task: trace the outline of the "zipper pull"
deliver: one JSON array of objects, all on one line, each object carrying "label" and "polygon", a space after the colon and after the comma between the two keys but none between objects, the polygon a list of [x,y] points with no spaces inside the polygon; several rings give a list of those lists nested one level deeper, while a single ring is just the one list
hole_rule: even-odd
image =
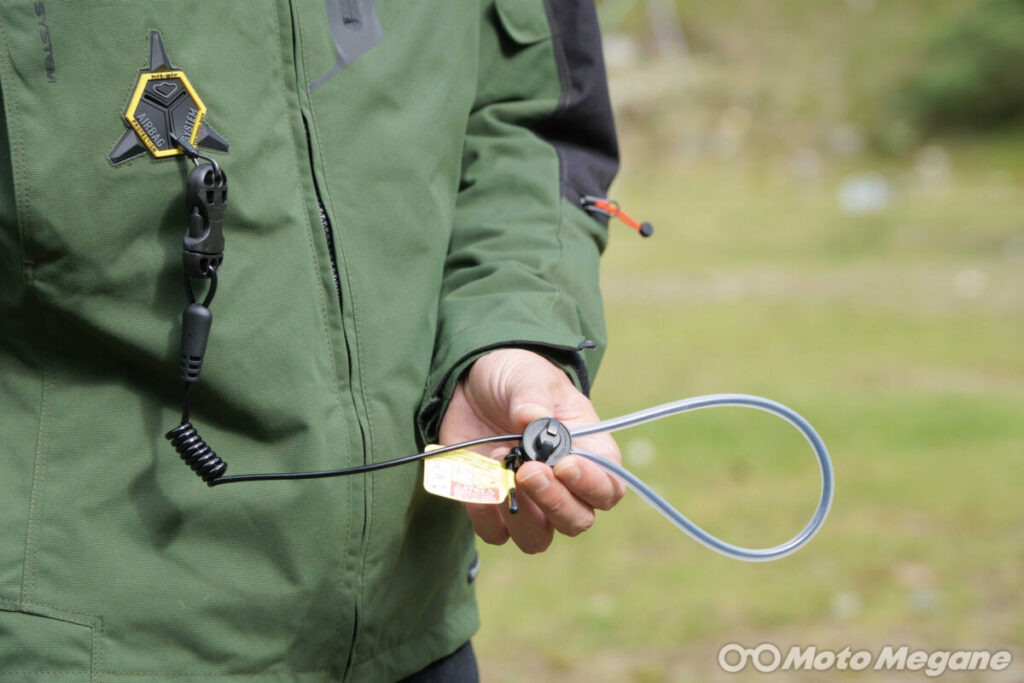
[{"label": "zipper pull", "polygon": [[638,221],[621,209],[617,201],[609,199],[590,196],[584,196],[581,200],[581,206],[585,211],[598,213],[617,218],[629,227],[639,232],[641,236],[648,237],[652,235],[654,230],[651,223]]}]

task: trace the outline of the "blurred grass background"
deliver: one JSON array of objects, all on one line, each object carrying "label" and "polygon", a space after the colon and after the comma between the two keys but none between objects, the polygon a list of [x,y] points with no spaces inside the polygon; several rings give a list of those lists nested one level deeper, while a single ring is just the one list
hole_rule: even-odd
[{"label": "blurred grass background", "polygon": [[[756,671],[730,675],[717,668],[717,650],[727,642],[876,650],[886,644],[935,649],[1010,649],[1016,661],[1004,674],[945,674],[953,680],[1024,680],[1024,132],[1019,109],[993,116],[1012,88],[997,82],[995,107],[965,118],[955,89],[988,82],[984,65],[945,65],[943,45],[980,45],[971,12],[1001,4],[1024,12],[1019,0],[981,2],[868,0],[676,3],[684,45],[655,51],[644,4],[604,0],[600,5],[624,165],[612,193],[626,210],[657,227],[650,241],[613,222],[602,274],[610,344],[593,396],[600,414],[611,416],[691,395],[731,391],[764,394],[797,408],[820,430],[834,457],[838,494],[822,534],[798,554],[774,563],[752,565],[721,558],[678,532],[632,495],[578,539],[559,538],[543,556],[523,556],[512,547],[483,547],[478,587],[484,626],[475,641],[486,681],[710,681],[756,679]],[[735,543],[763,546],[780,542],[804,525],[817,498],[818,473],[806,443],[786,424],[754,411],[722,410],[692,414],[619,433],[625,463],[699,524]],[[908,680],[924,673],[834,672],[774,675],[772,680]],[[948,85],[952,116],[929,102]]]}]

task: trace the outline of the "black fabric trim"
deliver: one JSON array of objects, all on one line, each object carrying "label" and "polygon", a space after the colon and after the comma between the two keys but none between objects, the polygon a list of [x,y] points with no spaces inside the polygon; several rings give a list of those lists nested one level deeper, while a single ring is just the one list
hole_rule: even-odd
[{"label": "black fabric trim", "polygon": [[400,683],[479,683],[479,675],[476,658],[470,642],[466,642],[452,653],[432,663],[423,669],[401,680]]},{"label": "black fabric trim", "polygon": [[584,195],[605,197],[619,166],[619,153],[602,52],[600,33],[596,10],[592,0],[545,0],[563,92],[561,99],[552,115],[540,123],[535,130],[540,137],[554,146],[559,156],[562,195],[577,206]]}]

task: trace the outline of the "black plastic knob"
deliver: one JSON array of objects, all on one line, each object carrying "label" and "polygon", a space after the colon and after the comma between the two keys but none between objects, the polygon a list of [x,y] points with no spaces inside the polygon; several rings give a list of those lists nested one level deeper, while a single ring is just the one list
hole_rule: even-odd
[{"label": "black plastic knob", "polygon": [[522,450],[528,459],[545,462],[552,467],[571,451],[571,436],[567,427],[555,418],[540,418],[530,423],[523,432],[521,443]]}]

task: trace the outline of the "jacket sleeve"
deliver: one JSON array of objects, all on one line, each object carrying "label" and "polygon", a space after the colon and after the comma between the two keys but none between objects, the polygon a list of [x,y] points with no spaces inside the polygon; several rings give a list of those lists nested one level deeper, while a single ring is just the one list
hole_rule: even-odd
[{"label": "jacket sleeve", "polygon": [[580,199],[586,195],[604,196],[618,166],[618,153],[593,0],[490,0],[483,2],[477,94],[468,122],[455,220],[445,266],[433,362],[418,420],[423,439],[434,439],[448,401],[461,374],[480,354],[498,347],[525,347],[541,353],[566,370],[582,392],[587,392],[606,345],[597,263],[607,241],[606,225],[580,210]]}]

